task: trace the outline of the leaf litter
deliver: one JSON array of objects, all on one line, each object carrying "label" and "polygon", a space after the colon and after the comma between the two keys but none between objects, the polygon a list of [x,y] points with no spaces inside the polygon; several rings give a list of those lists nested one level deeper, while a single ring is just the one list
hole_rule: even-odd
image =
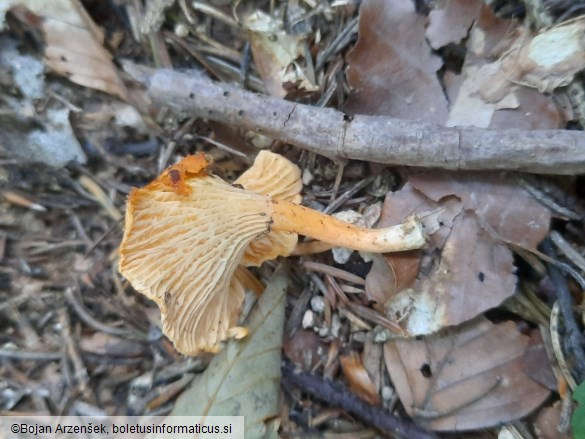
[{"label": "leaf litter", "polygon": [[422,119],[443,124],[447,114],[447,103],[436,74],[442,64],[440,58],[429,51],[425,39],[425,18],[415,13],[413,2],[398,0],[365,0],[360,8],[359,37],[357,44],[348,57],[348,81],[352,91],[344,109],[349,112],[364,114],[387,115],[402,119]]},{"label": "leaf litter", "polygon": [[285,31],[282,23],[261,11],[256,11],[245,20],[245,27],[249,34],[251,49],[256,64],[269,93],[274,96],[284,97],[290,93],[303,93],[314,92],[319,89],[307,76],[304,69],[300,63],[304,61],[306,38],[302,35],[293,35]]},{"label": "leaf litter", "polygon": [[519,333],[513,322],[494,324],[481,316],[474,320],[453,330],[446,330],[421,340],[397,340],[386,344],[384,350],[388,371],[408,413],[424,425],[435,430],[466,430],[484,428],[513,420],[526,415],[542,404],[549,396],[549,390],[528,377],[522,370],[522,359],[528,344],[528,338]]},{"label": "leaf litter", "polygon": [[[513,255],[507,243],[534,250],[540,241],[547,235],[551,216],[549,211],[520,187],[513,176],[495,173],[408,172],[406,176],[407,183],[401,190],[387,195],[380,226],[396,223],[404,215],[440,208],[439,221],[444,225],[434,236],[428,249],[408,254],[377,257],[366,281],[366,294],[377,302],[376,307],[402,326],[410,336],[426,336],[422,352],[440,344],[432,334],[440,333],[457,347],[457,337],[464,333],[463,325],[485,312],[498,306],[516,293],[517,281]],[[501,88],[497,99],[487,99],[486,85],[493,86],[507,44],[513,44],[522,34],[513,21],[498,18],[481,2],[468,2],[463,10],[457,1],[448,1],[445,9],[431,12],[426,34],[434,48],[459,43],[469,35],[468,52],[460,77],[446,71],[445,80],[449,102],[448,118],[438,120],[422,110],[416,112],[416,118],[453,125],[471,125],[480,127],[503,128],[522,125],[537,128],[562,127],[566,121],[564,110],[553,98],[500,78]],[[420,422],[432,429],[457,430],[484,427],[525,415],[540,405],[549,396],[549,390],[532,382],[513,361],[507,371],[514,380],[505,385],[511,395],[519,394],[529,382],[537,397],[521,396],[517,412],[484,410],[489,405],[505,407],[506,394],[496,390],[490,397],[485,385],[489,378],[489,363],[478,362],[487,368],[477,374],[484,382],[467,382],[464,388],[453,387],[448,397],[451,407],[438,409],[429,403],[434,395],[417,393],[428,379],[420,371],[424,363],[403,365],[409,376],[396,376],[398,365],[413,358],[413,341],[394,340],[386,343],[386,352],[394,352],[394,362],[387,367],[406,410],[416,418],[415,409],[427,410],[432,420],[421,418]],[[408,56],[398,57],[387,49],[385,53],[374,44],[368,59],[360,51],[368,52],[358,44],[349,58],[350,83],[355,89],[346,108],[369,114],[382,114],[408,119],[407,112],[401,112],[405,102],[411,104],[409,87],[382,87],[382,77],[402,77],[406,84],[413,71],[398,67],[408,62]],[[368,97],[379,96],[392,103],[381,106],[375,101],[362,98],[364,83],[370,84]],[[365,2],[361,14],[367,14],[381,5],[375,2]],[[401,28],[379,25],[376,31],[380,36]],[[514,348],[515,340],[498,340],[503,351]],[[437,66],[432,67],[425,85],[436,83]],[[371,35],[372,30],[361,24],[359,37]],[[474,404],[483,408],[467,418],[466,409],[473,411]],[[526,348],[517,344],[515,356],[522,356]],[[486,331],[476,336],[487,343],[490,337]],[[424,24],[409,24],[420,33],[424,31]],[[430,94],[426,95],[431,103],[444,97]],[[356,75],[368,65],[364,80]],[[395,15],[395,10],[388,6],[387,13]],[[440,32],[447,24],[449,32]],[[376,9],[377,15],[383,15],[383,11]],[[534,114],[534,107],[543,108]],[[463,375],[469,368],[461,367]],[[401,105],[400,111],[391,105]]]},{"label": "leaf litter", "polygon": [[[562,92],[555,95],[545,95],[532,88],[526,87],[522,81],[514,80],[512,74],[506,74],[504,64],[509,64],[515,57],[510,55],[514,47],[527,41],[526,30],[515,21],[498,18],[483,2],[475,11],[474,23],[469,32],[468,51],[460,76],[449,71],[445,73],[445,81],[446,91],[451,104],[446,125],[451,126],[469,125],[478,127],[499,129],[523,127],[533,129],[559,128],[564,126],[570,117],[566,98]],[[432,30],[433,15],[430,18]]]},{"label": "leaf litter", "polygon": [[[500,173],[402,172],[389,186],[402,188],[387,194],[380,225],[398,223],[411,212],[437,211],[442,224],[427,250],[377,256],[363,286],[346,276],[366,275],[370,266],[354,253],[345,255],[337,272],[325,270],[309,277],[315,284],[287,299],[312,307],[313,323],[285,343],[284,354],[306,370],[316,371],[316,378],[346,379],[348,396],[360,395],[381,410],[375,413],[390,420],[399,401],[418,424],[439,431],[476,429],[518,419],[538,407],[554,387],[541,341],[519,321],[492,323],[479,315],[497,307],[517,289],[517,268],[508,243],[532,250],[547,233],[551,214],[524,191],[513,177]],[[250,71],[245,71],[246,57],[243,53],[241,70],[222,64],[226,43],[239,51],[249,39],[231,18],[227,7],[196,2],[192,8],[183,1],[157,16],[163,25],[152,28],[150,54],[156,60],[168,47],[174,64],[191,66],[196,58],[216,77],[260,90],[275,78],[274,95],[289,91],[292,83],[306,100],[324,92],[320,104],[338,105],[353,113],[386,114],[405,119],[417,119],[452,125],[470,124],[498,129],[509,127],[560,128],[573,117],[561,92],[544,95],[539,91],[567,81],[571,70],[537,71],[526,62],[536,35],[548,38],[547,32],[528,33],[515,21],[498,18],[481,2],[445,1],[429,12],[428,19],[408,1],[362,1],[358,44],[348,56],[349,98],[343,76],[343,59],[355,30],[354,10],[348,5],[289,1],[289,13],[269,15],[284,39],[294,35],[293,28],[307,26],[292,55],[263,74],[260,64],[270,58],[252,47],[254,62]],[[51,221],[57,218],[47,190],[68,182],[64,197],[74,209],[70,224],[77,224],[77,231],[58,226],[56,236],[74,236],[80,239],[65,241],[86,268],[78,274],[84,299],[66,293],[73,315],[82,315],[85,306],[111,324],[93,329],[94,320],[75,320],[70,331],[42,333],[42,343],[56,347],[65,336],[69,352],[74,352],[77,334],[82,355],[91,372],[97,355],[132,361],[156,349],[165,368],[159,373],[150,358],[135,366],[109,366],[123,389],[128,382],[144,395],[128,399],[125,406],[139,413],[163,408],[210,359],[182,360],[151,326],[150,346],[118,338],[117,326],[138,326],[142,332],[149,329],[116,301],[137,307],[136,299],[116,275],[107,275],[119,233],[112,213],[120,210],[126,190],[153,175],[152,158],[160,146],[171,161],[194,150],[212,151],[222,172],[239,174],[244,166],[234,162],[229,149],[201,141],[222,139],[221,133],[203,132],[208,126],[197,121],[186,137],[171,135],[144,160],[130,152],[130,161],[114,159],[98,141],[88,167],[74,168],[74,178],[59,174],[59,184],[43,182],[42,205],[26,179],[20,182],[27,203],[14,204],[12,195],[3,196],[9,211],[38,204],[46,211],[28,212],[26,223],[41,231],[44,227],[31,214]],[[16,220],[11,220],[8,232],[0,235],[0,242],[10,274],[18,263],[23,267],[19,276],[12,275],[12,287],[53,298],[67,276],[54,277],[53,272],[66,273],[70,257],[48,263],[41,255],[54,244],[29,235],[14,258]],[[262,143],[297,160],[312,180],[306,180],[305,201],[325,207],[348,187],[344,180],[364,178],[364,172],[354,175],[320,158],[265,139]],[[354,408],[330,409],[305,395],[285,389],[280,415],[284,431],[294,434],[341,431],[328,419],[345,422]],[[234,342],[212,360],[212,367],[198,377],[192,395],[215,371],[228,369],[244,382],[259,378],[258,371],[270,366],[278,375],[279,329],[270,338],[274,343],[268,360],[261,355],[250,360],[251,370],[226,360],[257,342],[253,334],[249,344]],[[425,336],[384,342],[386,368],[380,369],[378,329],[389,322]],[[338,207],[362,214],[379,198],[369,189],[341,202]],[[18,315],[9,324],[18,329],[12,339],[30,349],[40,342]],[[444,66],[446,47],[468,49],[460,74]],[[11,382],[10,409],[31,397],[37,405],[43,400]],[[265,415],[278,417],[278,384],[262,386],[271,401]],[[88,194],[76,172],[82,169],[102,188]],[[87,61],[74,57],[75,65],[54,67],[63,74],[72,66],[82,78]],[[370,428],[380,420],[369,418],[360,433],[352,421],[352,434],[377,434]],[[59,362],[42,370],[54,385],[61,367]],[[40,267],[50,272],[50,282],[27,279]],[[513,76],[518,53],[531,76]],[[82,24],[103,47],[103,31],[87,22]],[[177,14],[184,20],[174,36],[165,25]],[[196,399],[221,415],[226,409],[197,394]],[[155,324],[158,318],[151,308],[143,307],[136,312]],[[112,401],[114,391],[106,385],[97,393],[101,401]],[[36,300],[21,310],[34,308],[33,321],[44,310]],[[237,387],[215,383],[213,387],[229,396]],[[96,172],[94,158],[105,159],[107,169]],[[176,121],[160,118],[156,121],[167,131]],[[360,163],[366,174],[380,171],[376,165]],[[328,255],[317,257],[322,268],[333,263]],[[111,80],[106,92],[124,97]],[[336,25],[339,36],[319,33]],[[127,46],[108,45],[117,56]],[[505,81],[490,81],[507,68]],[[77,246],[96,257],[82,259]],[[302,270],[293,269],[292,277],[306,279]],[[570,32],[568,23],[557,27],[555,32]],[[127,7],[131,22],[135,22],[136,9]],[[82,208],[94,213],[91,220],[81,215]],[[175,410],[193,410],[180,401]],[[154,398],[153,386],[167,396]],[[167,377],[187,374],[170,384]],[[311,57],[317,59],[317,71],[312,72]],[[243,145],[251,134],[239,133]],[[89,237],[84,240],[83,226],[89,226]],[[100,297],[98,288],[114,296]],[[67,47],[58,37],[54,45]],[[283,71],[294,76],[283,81]],[[567,416],[565,410],[551,422]],[[115,411],[111,402],[103,410]],[[261,327],[274,319],[260,321]],[[169,358],[177,362],[169,368]]]}]

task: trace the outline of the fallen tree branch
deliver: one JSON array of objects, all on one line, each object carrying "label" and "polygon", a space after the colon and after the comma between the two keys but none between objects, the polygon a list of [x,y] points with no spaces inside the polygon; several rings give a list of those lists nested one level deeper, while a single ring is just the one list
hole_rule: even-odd
[{"label": "fallen tree branch", "polygon": [[253,93],[228,84],[214,82],[199,73],[186,74],[167,70],[154,70],[127,64],[127,71],[146,86],[151,99],[156,103],[190,115],[239,126],[326,156],[363,160],[399,165],[457,170],[513,170],[536,173],[557,174],[576,174],[585,172],[585,133],[581,131],[555,130],[490,130],[471,127],[446,127],[424,122],[400,120],[388,117],[359,115],[351,116],[330,108],[320,108]]}]

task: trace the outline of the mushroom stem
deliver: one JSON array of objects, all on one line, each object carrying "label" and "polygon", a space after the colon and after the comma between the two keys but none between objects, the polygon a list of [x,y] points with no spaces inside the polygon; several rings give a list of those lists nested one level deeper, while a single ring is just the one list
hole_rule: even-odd
[{"label": "mushroom stem", "polygon": [[341,247],[345,247],[360,251],[375,253],[381,253],[402,251],[422,248],[426,242],[424,229],[419,219],[416,215],[411,216],[402,224],[386,228],[376,229],[367,229],[343,222],[323,213],[286,201],[272,199],[273,212],[271,229],[276,230],[287,231],[303,235]]}]

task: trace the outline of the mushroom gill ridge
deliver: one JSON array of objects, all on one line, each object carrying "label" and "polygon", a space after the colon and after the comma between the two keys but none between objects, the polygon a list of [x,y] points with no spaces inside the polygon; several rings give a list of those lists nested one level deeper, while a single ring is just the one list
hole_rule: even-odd
[{"label": "mushroom gill ridge", "polygon": [[237,320],[242,302],[241,289],[230,289],[230,281],[249,242],[269,231],[269,198],[233,187],[214,176],[186,180],[191,189],[186,196],[155,187],[133,190],[128,201],[128,211],[133,217],[126,221],[126,228],[120,250],[119,270],[132,284],[134,288],[156,302],[161,310],[163,332],[172,340],[179,351],[192,356],[201,351],[216,351],[220,341],[225,339]]}]

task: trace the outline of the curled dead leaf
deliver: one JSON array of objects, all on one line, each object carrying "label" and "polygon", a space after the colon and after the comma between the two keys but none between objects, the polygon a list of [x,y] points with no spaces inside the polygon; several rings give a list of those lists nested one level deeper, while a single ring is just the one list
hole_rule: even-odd
[{"label": "curled dead leaf", "polygon": [[391,317],[403,319],[403,325],[410,335],[430,334],[447,326],[459,324],[475,317],[479,314],[498,305],[515,292],[516,279],[512,253],[506,246],[493,240],[488,232],[481,228],[472,213],[464,212],[455,219],[452,229],[442,249],[440,258],[429,274],[422,277],[414,287],[398,293],[386,306],[386,314]]},{"label": "curled dead leaf", "polygon": [[566,98],[564,94],[544,95],[534,88],[526,87],[527,83],[519,78],[507,64],[519,63],[516,56],[519,46],[526,43],[527,33],[516,21],[498,18],[487,5],[482,5],[477,11],[475,23],[471,29],[467,46],[468,51],[460,76],[447,71],[444,78],[446,92],[451,103],[447,126],[470,126],[496,128],[550,129],[563,127],[571,116],[564,102]]},{"label": "curled dead leaf", "polygon": [[409,180],[413,187],[435,202],[441,202],[453,195],[462,201],[465,209],[472,210],[482,223],[487,224],[503,238],[518,245],[534,249],[546,235],[548,231],[551,217],[550,211],[519,186],[513,175],[505,173],[477,173],[424,172],[411,174]]},{"label": "curled dead leaf", "polygon": [[261,11],[256,11],[246,19],[245,26],[249,35],[252,53],[257,67],[269,93],[274,96],[285,97],[291,88],[306,92],[312,92],[318,90],[318,86],[314,84],[307,78],[299,61],[305,56],[304,48],[305,40],[304,36],[295,36],[287,33],[284,29],[282,22]]},{"label": "curled dead leaf", "polygon": [[410,251],[393,254],[372,256],[372,266],[366,278],[365,292],[369,300],[382,304],[397,293],[411,286],[416,279],[419,271],[421,255],[418,251]]},{"label": "curled dead leaf", "polygon": [[559,87],[567,85],[577,73],[585,68],[585,46],[582,35],[585,31],[585,17],[579,17],[532,36],[526,34],[519,38],[513,48],[501,58],[501,67],[503,75],[510,81],[517,81],[525,85],[536,88],[542,93],[550,92]]},{"label": "curled dead leaf", "polygon": [[397,340],[386,343],[384,350],[387,368],[393,383],[407,412],[422,426],[438,431],[457,431],[484,428],[515,420],[528,414],[541,405],[550,395],[549,390],[534,381],[523,372],[522,359],[528,344],[528,337],[521,335],[516,329],[514,323],[510,322],[495,325],[484,318],[479,318],[459,327],[417,340]]},{"label": "curled dead leaf", "polygon": [[[446,326],[456,325],[474,318],[483,312],[496,306],[516,292],[516,277],[512,253],[501,239],[533,250],[547,234],[550,220],[550,212],[522,189],[511,176],[500,173],[460,173],[422,172],[411,174],[408,182],[400,191],[387,195],[380,225],[391,224],[403,215],[440,208],[444,209],[439,216],[440,228],[431,238],[431,247],[425,250],[416,281],[408,288],[394,291],[389,285],[404,283],[413,275],[399,270],[375,271],[368,277],[370,296],[385,304],[386,313],[389,318],[400,321],[410,335],[430,334]],[[400,258],[395,255],[386,255],[392,264],[401,264]],[[385,287],[372,291],[374,280]],[[396,279],[397,274],[404,277]]]},{"label": "curled dead leaf", "polygon": [[343,373],[349,384],[350,389],[360,397],[372,405],[380,405],[380,399],[376,389],[376,387],[364,366],[359,356],[356,352],[352,352],[346,356],[340,356],[339,358]]},{"label": "curled dead leaf", "polygon": [[128,100],[128,93],[109,52],[103,47],[104,35],[100,28],[95,24],[81,3],[77,0],[56,0],[49,2],[41,0],[9,0],[6,5],[0,3],[0,14],[11,6],[25,7],[43,19],[41,27],[45,41],[45,63],[49,69],[77,84],[111,94],[124,100]]}]

